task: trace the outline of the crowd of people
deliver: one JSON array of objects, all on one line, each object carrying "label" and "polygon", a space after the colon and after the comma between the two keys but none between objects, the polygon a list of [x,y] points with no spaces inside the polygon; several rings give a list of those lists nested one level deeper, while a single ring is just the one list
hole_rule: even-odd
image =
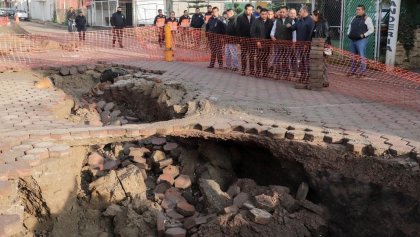
[{"label": "crowd of people", "polygon": [[[234,9],[229,9],[220,14],[219,8],[208,5],[207,12],[203,15],[198,7],[190,19],[186,10],[177,22],[173,11],[170,18],[162,14],[161,9],[155,19],[154,25],[160,28],[159,43],[164,42],[163,26],[168,23],[173,24],[173,31],[179,28],[180,32],[187,27],[198,29],[204,28],[207,36],[207,40],[211,56],[208,68],[214,68],[217,60],[218,67],[240,72],[244,75],[248,74],[259,77],[273,77],[279,79],[291,80],[293,77],[304,83],[309,79],[309,56],[312,38],[325,38],[326,47],[332,43],[329,32],[329,25],[327,21],[319,10],[310,11],[308,7],[304,5],[298,10],[284,6],[274,11],[258,6],[255,12],[253,4],[246,4],[243,13],[236,15]],[[364,76],[366,70],[365,53],[368,36],[374,32],[371,26],[371,20],[365,13],[364,5],[358,5],[356,15],[349,27],[348,35],[351,40],[351,52],[361,57],[361,64],[354,59],[348,76],[356,75],[360,77]],[[192,33],[197,32],[194,36],[200,43],[201,31],[192,31]],[[240,50],[240,60],[238,56],[238,50]]]},{"label": "crowd of people", "polygon": [[[243,13],[236,15],[234,9],[229,9],[221,14],[218,7],[208,6],[206,14],[201,15],[199,7],[190,19],[187,12],[177,21],[172,11],[170,19],[165,17],[160,9],[153,24],[160,29],[159,38],[160,45],[164,41],[163,26],[167,24],[177,24],[177,27],[189,27],[197,29],[204,28],[207,33],[208,46],[211,54],[209,68],[214,68],[217,60],[218,67],[240,72],[244,75],[248,74],[259,77],[266,77],[270,76],[291,81],[291,77],[298,77],[302,81],[308,80],[309,74],[309,56],[310,42],[313,37],[325,38],[327,43],[330,43],[328,31],[328,24],[317,9],[311,17],[307,6],[302,6],[298,15],[296,9],[284,6],[275,11],[259,7],[255,12],[253,4],[246,4]],[[240,60],[238,56],[238,50],[240,50]]]},{"label": "crowd of people", "polygon": [[[277,79],[290,80],[294,78],[301,82],[307,82],[309,78],[309,55],[311,48],[311,42],[313,38],[324,38],[327,46],[331,44],[328,22],[319,10],[315,10],[311,13],[306,5],[302,5],[298,13],[296,9],[283,6],[275,11],[259,7],[255,12],[253,4],[247,4],[241,14],[236,15],[234,9],[228,9],[220,15],[218,7],[207,6],[207,11],[204,15],[200,13],[200,8],[196,8],[194,14],[190,17],[187,10],[178,20],[172,10],[167,18],[162,10],[158,10],[158,14],[155,18],[153,24],[158,29],[158,42],[162,48],[165,39],[164,26],[169,25],[173,34],[180,33],[182,37],[190,33],[197,43],[201,45],[201,29],[205,30],[209,49],[211,54],[209,68],[214,68],[217,60],[218,67],[241,72],[243,76],[248,74],[259,77],[273,77]],[[350,51],[360,58],[353,58],[351,68],[347,75],[363,77],[366,71],[366,64],[365,53],[369,36],[374,32],[372,19],[366,15],[364,5],[357,5],[356,15],[350,23],[347,34],[351,41]],[[113,35],[112,46],[118,41],[120,48],[123,48],[123,29],[126,25],[126,20],[121,7],[117,7],[117,11],[112,16],[110,20]],[[75,23],[81,41],[85,39],[86,19],[81,10],[78,16],[73,8],[67,14],[69,32]],[[240,60],[238,56],[238,50],[240,50]]]}]

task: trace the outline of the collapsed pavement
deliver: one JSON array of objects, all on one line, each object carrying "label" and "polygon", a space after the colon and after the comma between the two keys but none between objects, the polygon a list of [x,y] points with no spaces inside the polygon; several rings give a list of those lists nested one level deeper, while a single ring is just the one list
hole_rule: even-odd
[{"label": "collapsed pavement", "polygon": [[[167,121],[158,119],[159,122],[136,121],[126,124],[99,124],[95,127],[89,124],[89,119],[81,119],[83,126],[70,126],[60,130],[32,130],[7,137],[6,141],[13,140],[14,144],[2,143],[1,154],[5,163],[1,165],[1,234],[8,236],[61,236],[66,235],[83,236],[139,236],[164,234],[170,236],[207,236],[211,235],[248,236],[262,235],[275,236],[279,233],[292,236],[364,236],[369,235],[392,236],[414,236],[419,233],[417,216],[420,191],[416,185],[419,180],[419,168],[416,154],[368,139],[370,134],[365,133],[363,139],[354,134],[249,116],[238,113],[224,113],[177,83],[163,83],[159,80],[136,77],[125,76],[104,87],[95,87],[99,82],[92,81],[93,92],[90,87],[82,88],[84,92],[63,93],[56,88],[48,88],[62,96],[64,102],[51,109],[51,113],[64,106],[67,112],[62,114],[66,119],[81,108],[89,108],[98,115],[106,110],[110,113],[146,100],[138,99],[130,101],[146,85],[163,88],[156,98],[166,98],[162,103],[171,113]],[[172,117],[175,105],[179,105],[183,113]],[[198,164],[183,159],[198,154]],[[167,88],[177,90],[171,96],[165,97]],[[83,75],[77,67],[74,76]],[[153,72],[142,72],[156,79]],[[97,70],[91,80],[101,73]],[[59,70],[52,69],[58,76]],[[53,79],[58,85],[61,80]]]}]

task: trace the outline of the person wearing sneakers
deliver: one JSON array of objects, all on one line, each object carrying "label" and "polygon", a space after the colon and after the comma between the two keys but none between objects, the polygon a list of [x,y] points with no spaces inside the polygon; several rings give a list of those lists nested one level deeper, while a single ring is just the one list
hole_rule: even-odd
[{"label": "person wearing sneakers", "polygon": [[[368,37],[374,33],[374,27],[372,21],[370,17],[366,15],[365,10],[365,5],[358,5],[356,9],[356,15],[350,24],[348,29],[347,34],[351,41],[350,44],[350,50],[354,55],[352,60],[351,69],[347,75],[352,76],[357,73],[357,77],[361,77],[365,76],[366,68],[366,60],[365,56],[366,52],[366,48],[368,43]],[[358,69],[356,65],[356,61],[358,58],[361,62],[360,63],[360,68],[358,74],[357,71]],[[358,55],[359,57],[355,56]]]},{"label": "person wearing sneakers", "polygon": [[110,20],[111,26],[113,27],[112,32],[113,38],[112,42],[112,46],[115,47],[115,43],[118,38],[119,47],[122,48],[123,48],[122,40],[123,38],[123,30],[126,25],[126,18],[124,14],[122,13],[122,9],[121,7],[117,7],[117,12],[113,13]]}]

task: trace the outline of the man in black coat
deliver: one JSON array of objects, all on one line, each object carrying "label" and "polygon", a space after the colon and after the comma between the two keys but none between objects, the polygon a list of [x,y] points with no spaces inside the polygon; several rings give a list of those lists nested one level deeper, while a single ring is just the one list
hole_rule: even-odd
[{"label": "man in black coat", "polygon": [[87,20],[82,11],[79,11],[79,15],[76,17],[75,22],[77,30],[79,34],[79,39],[80,41],[85,40],[85,36]]},{"label": "man in black coat", "polygon": [[115,47],[116,38],[118,41],[120,48],[123,48],[122,40],[123,36],[123,30],[126,25],[126,18],[124,14],[122,14],[122,9],[121,7],[117,7],[117,12],[113,13],[110,20],[111,26],[114,28],[112,29],[113,37],[112,46]]},{"label": "man in black coat", "polygon": [[255,39],[254,43],[256,43],[257,52],[256,69],[256,76],[259,77],[261,76],[261,67],[262,69],[263,77],[268,77],[268,59],[270,52],[270,47],[271,45],[269,40],[272,27],[273,27],[273,21],[268,19],[268,10],[262,7],[260,11],[260,16],[253,22],[251,26],[250,31],[251,38]]},{"label": "man in black coat", "polygon": [[210,49],[211,57],[210,64],[207,68],[214,68],[214,63],[215,65],[216,57],[219,64],[219,68],[223,68],[222,49],[223,47],[222,42],[222,38],[226,31],[226,27],[225,25],[220,18],[219,11],[218,7],[213,7],[212,12],[213,14],[206,25],[206,32],[207,32]]},{"label": "man in black coat", "polygon": [[253,8],[252,4],[247,4],[243,13],[240,14],[237,18],[236,28],[237,36],[242,37],[240,42],[241,48],[241,59],[242,75],[245,75],[248,61],[249,60],[250,75],[255,75],[254,67],[255,59],[255,47],[249,39],[251,37],[250,33],[250,29],[252,24],[255,20],[253,13]]},{"label": "man in black coat", "polygon": [[227,18],[226,31],[226,35],[224,43],[225,43],[225,55],[226,69],[228,69],[234,71],[238,71],[239,69],[239,65],[237,49],[238,38],[236,34],[236,17],[233,9],[228,9],[226,12],[228,19]]},{"label": "man in black coat", "polygon": [[195,14],[192,16],[191,23],[191,27],[195,29],[201,29],[204,23],[204,17],[200,12],[200,8],[197,7],[195,10]]},{"label": "man in black coat", "polygon": [[275,69],[274,72],[274,76],[279,78],[284,77],[283,79],[290,80],[289,76],[290,72],[290,59],[292,52],[292,48],[293,44],[292,39],[293,39],[292,32],[293,32],[290,27],[287,27],[288,24],[292,24],[293,20],[288,17],[288,8],[285,6],[283,6],[279,9],[278,14],[279,18],[275,20],[274,25],[270,34],[271,38],[274,42],[274,65]]},{"label": "man in black coat", "polygon": [[314,26],[314,22],[309,14],[308,6],[303,5],[300,10],[298,14],[302,17],[293,25],[290,24],[286,25],[292,29],[292,30],[296,30],[296,46],[299,52],[300,52],[301,60],[299,67],[300,74],[299,82],[303,83],[307,83],[309,79],[309,56],[312,37]]}]

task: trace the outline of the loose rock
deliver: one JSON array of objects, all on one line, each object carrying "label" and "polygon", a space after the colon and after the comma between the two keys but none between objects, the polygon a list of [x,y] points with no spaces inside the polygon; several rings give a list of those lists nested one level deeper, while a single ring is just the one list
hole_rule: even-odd
[{"label": "loose rock", "polygon": [[177,166],[169,165],[163,169],[163,173],[165,174],[169,174],[170,175],[174,178],[176,178],[179,174],[179,168]]},{"label": "loose rock", "polygon": [[186,235],[186,230],[182,228],[169,228],[165,233],[165,237],[185,237]]},{"label": "loose rock", "polygon": [[155,151],[154,151],[152,155],[152,159],[154,163],[158,163],[158,162],[166,159],[166,156],[164,152],[157,150]]},{"label": "loose rock", "polygon": [[187,217],[192,216],[195,214],[195,207],[186,202],[180,202],[176,205],[176,209],[175,210],[182,215]]},{"label": "loose rock", "polygon": [[185,189],[189,188],[191,185],[191,180],[189,176],[185,175],[180,175],[179,177],[175,179],[175,186],[176,188]]},{"label": "loose rock", "polygon": [[232,201],[228,194],[222,191],[220,188],[219,184],[212,180],[200,179],[199,182],[199,186],[202,193],[208,205],[207,209],[208,208],[210,212],[214,212],[218,213],[222,212],[224,208],[231,205]]},{"label": "loose rock", "polygon": [[161,174],[158,179],[157,182],[159,184],[163,182],[166,182],[170,184],[171,185],[173,185],[175,181],[174,180],[173,176],[169,174]]},{"label": "loose rock", "polygon": [[299,201],[305,200],[307,195],[309,191],[309,188],[307,183],[303,182],[302,182],[299,187],[297,191],[296,198]]},{"label": "loose rock", "polygon": [[263,224],[264,225],[269,223],[272,217],[272,215],[268,212],[267,211],[256,208],[250,210],[254,222],[259,224]]}]

